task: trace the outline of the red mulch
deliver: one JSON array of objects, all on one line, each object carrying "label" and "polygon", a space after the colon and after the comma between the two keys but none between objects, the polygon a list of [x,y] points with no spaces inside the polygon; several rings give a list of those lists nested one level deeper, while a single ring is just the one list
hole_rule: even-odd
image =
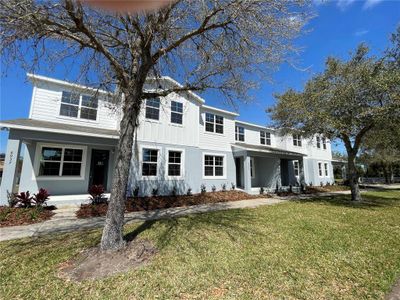
[{"label": "red mulch", "polygon": [[[218,192],[209,192],[202,194],[197,194],[190,196],[185,195],[175,196],[162,196],[148,197],[128,198],[126,205],[126,212],[147,211],[158,209],[204,204],[234,201],[246,200],[258,198],[263,198],[270,197],[267,195],[252,195],[239,191],[220,191]],[[76,213],[78,218],[87,218],[92,217],[105,216],[107,211],[107,203],[94,205],[90,204],[83,204]]]},{"label": "red mulch", "polygon": [[14,226],[32,224],[41,222],[50,219],[54,214],[51,209],[43,208],[38,208],[34,207],[30,208],[12,208],[4,206],[0,206],[0,227]]}]

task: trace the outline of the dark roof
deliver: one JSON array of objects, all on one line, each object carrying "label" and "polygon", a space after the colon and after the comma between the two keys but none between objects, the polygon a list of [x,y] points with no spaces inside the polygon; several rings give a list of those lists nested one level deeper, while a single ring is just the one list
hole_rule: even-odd
[{"label": "dark roof", "polygon": [[299,152],[284,150],[286,149],[280,149],[268,146],[262,145],[255,145],[237,142],[231,146],[233,147],[242,150],[257,152],[264,153],[277,154],[281,156],[292,156],[301,157],[306,156],[308,155]]},{"label": "dark roof", "polygon": [[28,130],[47,132],[54,132],[58,133],[91,136],[110,138],[119,138],[119,134],[117,130],[111,130],[85,126],[73,125],[62,123],[43,121],[31,119],[16,119],[12,120],[0,121],[0,127],[13,128],[15,129]]}]

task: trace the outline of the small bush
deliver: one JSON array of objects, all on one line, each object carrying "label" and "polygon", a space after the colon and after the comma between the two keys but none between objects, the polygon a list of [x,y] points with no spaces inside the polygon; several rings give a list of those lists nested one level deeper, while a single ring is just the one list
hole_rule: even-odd
[{"label": "small bush", "polygon": [[186,194],[188,196],[192,196],[193,194],[192,193],[192,189],[189,187]]},{"label": "small bush", "polygon": [[93,185],[89,188],[88,193],[90,194],[90,198],[92,202],[92,204],[99,204],[103,202],[103,198],[105,190],[103,185]]},{"label": "small bush", "polygon": [[321,188],[322,186],[323,188],[324,184],[321,180],[320,185]]},{"label": "small bush", "polygon": [[174,186],[171,192],[171,195],[172,197],[176,197],[178,193],[177,192],[177,188]]},{"label": "small bush", "polygon": [[202,194],[206,193],[206,187],[203,183],[200,188],[201,194]]},{"label": "small bush", "polygon": [[231,183],[231,190],[235,190],[236,188],[235,184],[233,183]]},{"label": "small bush", "polygon": [[211,192],[216,192],[216,186],[214,184],[211,189],[213,191]]},{"label": "small bush", "polygon": [[311,181],[309,184],[309,187],[312,187],[313,185],[313,183]]},{"label": "small bush", "polygon": [[34,197],[30,196],[30,192],[28,191],[26,192],[21,192],[21,193],[16,195],[17,202],[15,206],[16,207],[20,207],[27,208],[32,206],[32,202],[33,198]]},{"label": "small bush", "polygon": [[223,192],[226,192],[227,188],[225,182],[224,185],[223,183],[221,187]]},{"label": "small bush", "polygon": [[275,193],[277,194],[279,191],[279,187],[278,183],[276,184]]},{"label": "small bush", "polygon": [[293,192],[293,188],[292,185],[289,185],[289,192],[292,193]]},{"label": "small bush", "polygon": [[9,206],[10,207],[15,207],[18,202],[18,200],[16,196],[18,194],[14,193],[10,193],[7,189],[7,198]]},{"label": "small bush", "polygon": [[158,195],[159,191],[159,189],[157,188],[153,188],[152,191],[152,193],[151,193],[153,197],[156,197]]},{"label": "small bush", "polygon": [[133,191],[133,195],[136,199],[139,195],[139,190],[140,190],[138,186],[137,185]]},{"label": "small bush", "polygon": [[259,191],[260,195],[263,195],[264,193],[264,189],[262,186]]},{"label": "small bush", "polygon": [[48,200],[50,195],[46,189],[42,188],[40,188],[37,194],[34,194],[33,201],[34,201],[36,206],[41,207],[46,204],[47,200]]}]

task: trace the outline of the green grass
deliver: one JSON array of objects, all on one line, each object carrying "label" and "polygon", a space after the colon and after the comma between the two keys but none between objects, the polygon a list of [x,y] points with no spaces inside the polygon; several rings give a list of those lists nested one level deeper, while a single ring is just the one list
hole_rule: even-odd
[{"label": "green grass", "polygon": [[[66,282],[56,276],[58,265],[73,257],[86,247],[93,246],[99,242],[101,231],[97,230],[32,239],[24,239],[0,243],[0,299],[229,299],[381,299],[400,275],[400,190],[368,193],[365,204],[352,205],[344,195],[334,199],[294,202],[251,209],[225,211],[184,217],[176,219],[155,221],[139,236],[152,240],[159,250],[157,256],[147,265],[128,273],[101,280],[80,283]],[[141,224],[133,224],[126,228],[128,233]]]}]

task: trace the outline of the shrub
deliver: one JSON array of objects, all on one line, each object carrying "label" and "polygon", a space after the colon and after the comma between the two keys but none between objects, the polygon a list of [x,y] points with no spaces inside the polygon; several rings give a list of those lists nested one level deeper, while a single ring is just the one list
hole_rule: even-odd
[{"label": "shrub", "polygon": [[214,184],[211,189],[213,191],[211,192],[216,192],[216,186]]},{"label": "shrub", "polygon": [[320,183],[321,188],[322,187],[324,186],[324,185],[322,181]]},{"label": "shrub", "polygon": [[9,206],[10,207],[15,207],[18,202],[18,200],[16,196],[16,193],[10,193],[7,189],[7,198]]},{"label": "shrub", "polygon": [[20,207],[27,208],[32,206],[32,202],[33,198],[34,197],[30,196],[30,192],[28,191],[26,192],[21,192],[21,193],[16,195],[17,201],[15,207]]},{"label": "shrub", "polygon": [[105,191],[104,186],[102,185],[93,185],[89,188],[88,192],[90,195],[90,199],[92,200],[92,204],[99,204],[103,202],[103,195]]},{"label": "shrub", "polygon": [[200,188],[201,194],[202,194],[206,193],[206,187],[203,183]]},{"label": "shrub", "polygon": [[311,181],[309,184],[309,187],[312,187],[313,185],[313,183]]},{"label": "shrub", "polygon": [[152,193],[151,193],[153,197],[156,197],[158,195],[159,189],[157,188],[153,188],[152,191]]},{"label": "shrub", "polygon": [[235,190],[236,188],[235,184],[233,183],[231,183],[231,190]]},{"label": "shrub", "polygon": [[133,195],[136,199],[139,195],[139,190],[140,190],[138,186],[137,185],[133,191]]},{"label": "shrub", "polygon": [[188,196],[192,196],[192,189],[189,187],[186,194]]},{"label": "shrub", "polygon": [[227,188],[225,183],[223,184],[222,184],[221,188],[222,186],[222,191],[225,192]]},{"label": "shrub", "polygon": [[293,192],[293,188],[292,185],[289,185],[289,192],[292,193]]},{"label": "shrub", "polygon": [[276,184],[275,193],[277,194],[279,191],[279,187],[278,183]]},{"label": "shrub", "polygon": [[259,192],[261,195],[264,194],[264,189],[262,186],[259,191]]},{"label": "shrub", "polygon": [[178,193],[177,192],[177,188],[174,186],[171,192],[171,195],[172,197],[176,197]]},{"label": "shrub", "polygon": [[40,207],[46,204],[47,200],[48,200],[50,195],[46,189],[42,188],[41,187],[36,195],[35,193],[33,199],[34,201],[36,206]]}]

